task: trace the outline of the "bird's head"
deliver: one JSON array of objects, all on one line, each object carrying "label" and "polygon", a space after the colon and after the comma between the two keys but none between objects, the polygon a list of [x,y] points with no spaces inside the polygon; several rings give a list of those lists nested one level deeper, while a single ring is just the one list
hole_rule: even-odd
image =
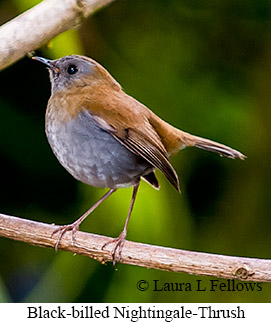
[{"label": "bird's head", "polygon": [[109,86],[120,88],[120,86],[116,80],[98,63],[92,59],[84,56],[76,55],[69,55],[55,60],[51,60],[41,57],[34,56],[33,59],[38,61],[46,65],[49,70],[50,76],[52,94],[59,91],[64,91],[68,90],[73,87],[78,88],[86,86],[93,86],[105,84]]}]

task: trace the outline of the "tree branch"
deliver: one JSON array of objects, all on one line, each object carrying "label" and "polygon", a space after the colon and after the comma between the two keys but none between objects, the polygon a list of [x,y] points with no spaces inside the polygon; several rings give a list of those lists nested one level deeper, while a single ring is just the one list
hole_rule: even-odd
[{"label": "tree branch", "polygon": [[39,4],[0,27],[0,70],[8,66],[32,51],[47,43],[54,37],[59,34],[80,24],[82,20],[104,6],[114,1],[115,0],[44,0]]},{"label": "tree branch", "polygon": [[[162,270],[166,271],[179,272],[207,276],[213,276],[221,278],[251,281],[271,282],[271,260],[228,256],[181,250],[156,246],[133,242],[126,241],[122,250],[121,263]],[[0,236],[34,245],[54,248],[57,239],[57,235],[52,237],[52,233],[56,230],[57,226],[28,220],[7,215],[0,214]],[[77,231],[75,237],[75,242],[73,245],[71,232],[67,232],[61,240],[59,248],[73,253],[84,255],[104,263],[112,260],[110,253],[111,249],[107,247],[102,251],[102,246],[113,238]]]}]

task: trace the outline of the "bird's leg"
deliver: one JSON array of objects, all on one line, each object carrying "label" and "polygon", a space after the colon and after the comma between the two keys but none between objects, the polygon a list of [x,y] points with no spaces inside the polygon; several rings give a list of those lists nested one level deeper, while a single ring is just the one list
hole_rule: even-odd
[{"label": "bird's leg", "polygon": [[100,198],[96,203],[79,218],[74,222],[71,224],[60,226],[52,233],[52,236],[59,232],[58,238],[56,243],[55,245],[55,249],[57,252],[59,244],[63,236],[66,232],[71,230],[72,232],[72,241],[74,245],[74,236],[75,232],[79,230],[79,226],[87,216],[91,213],[105,200],[117,190],[115,189],[110,189],[107,193]]},{"label": "bird's leg", "polygon": [[[113,265],[120,261],[122,249],[125,241],[126,239],[128,223],[133,209],[134,204],[138,189],[139,185],[139,182],[135,184],[133,188],[133,192],[131,201],[129,209],[128,216],[127,216],[123,231],[122,231],[118,237],[108,242],[103,245],[102,249],[108,245],[114,243],[114,244],[113,248],[111,252],[113,263]],[[117,255],[118,253],[118,257]]]}]

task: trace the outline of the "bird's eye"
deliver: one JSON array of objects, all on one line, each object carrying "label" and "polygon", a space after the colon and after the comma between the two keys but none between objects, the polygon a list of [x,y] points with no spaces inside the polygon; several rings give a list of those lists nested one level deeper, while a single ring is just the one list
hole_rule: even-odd
[{"label": "bird's eye", "polygon": [[76,65],[72,64],[70,65],[69,65],[67,69],[67,73],[70,75],[73,75],[77,73],[78,71],[78,69]]}]

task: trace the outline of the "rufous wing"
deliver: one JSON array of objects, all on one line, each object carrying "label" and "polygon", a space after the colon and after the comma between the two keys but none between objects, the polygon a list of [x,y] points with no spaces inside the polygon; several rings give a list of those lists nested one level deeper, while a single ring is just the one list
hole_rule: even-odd
[{"label": "rufous wing", "polygon": [[120,124],[116,125],[111,124],[100,117],[94,115],[93,118],[97,123],[102,128],[107,131],[123,145],[135,154],[142,157],[147,161],[153,166],[163,172],[166,177],[175,188],[180,192],[179,184],[179,180],[177,175],[168,158],[166,150],[161,142],[160,138],[150,124],[146,122],[143,128],[130,128]]}]

